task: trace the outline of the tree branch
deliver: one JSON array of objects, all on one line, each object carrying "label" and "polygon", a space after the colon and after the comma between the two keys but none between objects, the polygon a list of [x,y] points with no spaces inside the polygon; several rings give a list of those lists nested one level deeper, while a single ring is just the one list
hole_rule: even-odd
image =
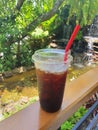
[{"label": "tree branch", "polygon": [[16,4],[15,10],[16,8],[19,12],[25,0],[18,0]]}]

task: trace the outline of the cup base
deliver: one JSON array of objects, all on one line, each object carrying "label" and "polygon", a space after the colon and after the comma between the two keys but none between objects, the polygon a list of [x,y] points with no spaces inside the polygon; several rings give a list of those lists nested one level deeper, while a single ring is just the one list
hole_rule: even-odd
[{"label": "cup base", "polygon": [[61,105],[52,106],[54,105],[51,106],[47,104],[41,103],[40,105],[43,110],[47,112],[52,113],[59,111],[61,107]]}]

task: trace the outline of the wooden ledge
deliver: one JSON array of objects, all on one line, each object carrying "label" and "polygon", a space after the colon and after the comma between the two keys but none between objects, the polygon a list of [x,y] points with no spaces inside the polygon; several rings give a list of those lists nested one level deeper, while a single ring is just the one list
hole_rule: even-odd
[{"label": "wooden ledge", "polygon": [[98,67],[97,67],[93,69],[80,76],[78,79],[74,80],[70,83],[66,85],[63,102],[62,105],[61,109],[58,112],[54,113],[49,113],[45,112],[41,109],[38,101],[35,103],[34,103],[26,108],[20,111],[8,118],[0,122],[0,130],[55,130],[60,127],[60,125],[72,115],[83,103],[85,103],[90,96],[94,93],[98,91]]}]

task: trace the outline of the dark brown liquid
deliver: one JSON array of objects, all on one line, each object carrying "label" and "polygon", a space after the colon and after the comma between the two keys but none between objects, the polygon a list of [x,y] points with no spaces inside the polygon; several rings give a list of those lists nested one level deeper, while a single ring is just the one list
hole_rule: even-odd
[{"label": "dark brown liquid", "polygon": [[45,111],[50,112],[55,112],[59,110],[61,106],[64,92],[64,90],[66,79],[67,72],[59,73],[45,73],[45,72],[38,69],[36,70],[37,74],[38,85],[39,91],[39,97],[41,106]]}]

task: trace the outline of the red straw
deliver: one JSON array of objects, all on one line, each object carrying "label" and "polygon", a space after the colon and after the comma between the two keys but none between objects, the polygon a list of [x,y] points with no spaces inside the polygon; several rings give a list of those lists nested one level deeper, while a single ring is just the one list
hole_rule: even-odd
[{"label": "red straw", "polygon": [[65,52],[64,61],[66,61],[67,57],[67,53],[66,52],[68,52],[73,42],[73,41],[75,38],[80,28],[80,25],[76,25],[73,32],[71,36],[65,49]]}]

